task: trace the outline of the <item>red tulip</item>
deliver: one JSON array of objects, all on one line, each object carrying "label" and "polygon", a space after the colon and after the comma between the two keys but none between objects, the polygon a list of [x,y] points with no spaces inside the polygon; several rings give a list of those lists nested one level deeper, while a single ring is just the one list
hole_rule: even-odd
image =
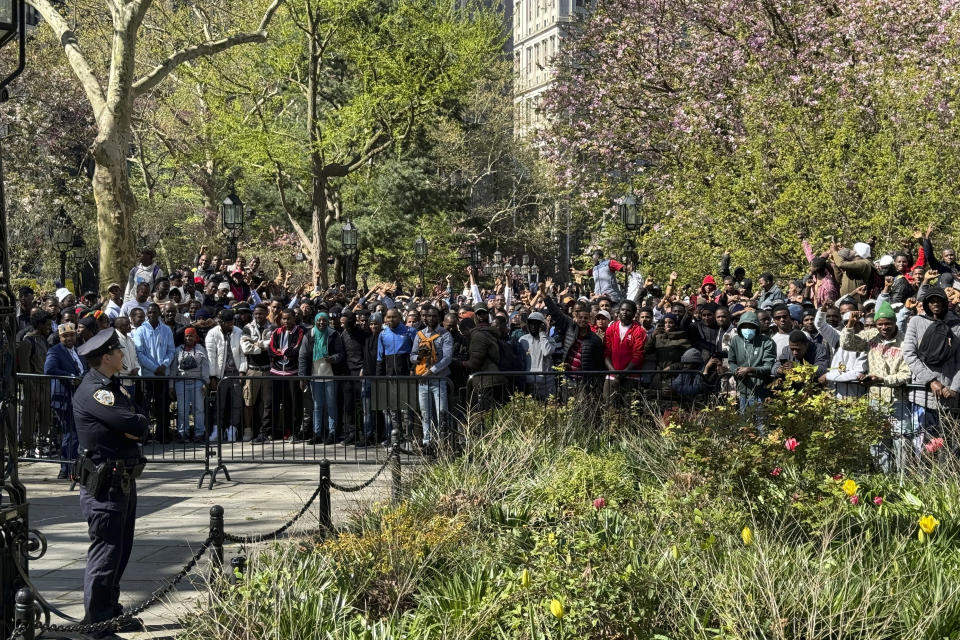
[{"label": "red tulip", "polygon": [[601,498],[597,498],[593,501],[593,505],[595,509],[599,510],[605,507],[606,506],[606,502],[604,498],[600,497]]},{"label": "red tulip", "polygon": [[879,496],[875,496],[877,497],[874,497],[873,502],[876,506],[880,506],[883,502],[883,498]]},{"label": "red tulip", "polygon": [[782,469],[779,467],[775,467],[770,471],[770,475],[776,477],[778,477],[781,473]]},{"label": "red tulip", "polygon": [[784,444],[786,449],[791,452],[795,450],[798,445],[798,441],[794,438],[791,437],[786,440]]}]

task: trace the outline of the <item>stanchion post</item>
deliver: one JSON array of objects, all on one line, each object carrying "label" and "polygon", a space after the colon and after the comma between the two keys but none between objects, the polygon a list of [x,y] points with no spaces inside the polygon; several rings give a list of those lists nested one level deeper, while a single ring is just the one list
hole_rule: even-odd
[{"label": "stanchion post", "polygon": [[210,516],[209,533],[212,538],[211,544],[213,552],[212,559],[215,577],[221,576],[223,571],[224,549],[223,551],[224,537],[224,508],[219,505],[215,505],[210,508]]},{"label": "stanchion post", "polygon": [[401,494],[401,469],[399,448],[401,433],[399,429],[395,428],[391,431],[390,437],[391,439],[391,448],[389,454],[391,458],[389,463],[390,467],[392,483],[391,494],[392,501],[395,503],[399,502]]},{"label": "stanchion post", "polygon": [[321,530],[325,533],[331,533],[333,529],[332,522],[330,484],[331,477],[330,472],[330,461],[324,458],[319,464],[320,472],[320,493],[318,497],[319,509],[319,522]]},{"label": "stanchion post", "polygon": [[34,640],[35,636],[35,630],[34,626],[36,617],[34,601],[34,595],[31,589],[25,587],[18,590],[15,597],[15,619],[14,626],[22,628],[21,634],[15,637],[19,640]]}]

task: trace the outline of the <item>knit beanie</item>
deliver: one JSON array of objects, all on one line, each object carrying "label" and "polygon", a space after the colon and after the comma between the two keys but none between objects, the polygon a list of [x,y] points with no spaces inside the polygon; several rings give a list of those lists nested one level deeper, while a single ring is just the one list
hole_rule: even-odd
[{"label": "knit beanie", "polygon": [[884,318],[896,320],[896,314],[889,302],[887,300],[883,300],[878,306],[874,315],[874,319],[877,320]]}]

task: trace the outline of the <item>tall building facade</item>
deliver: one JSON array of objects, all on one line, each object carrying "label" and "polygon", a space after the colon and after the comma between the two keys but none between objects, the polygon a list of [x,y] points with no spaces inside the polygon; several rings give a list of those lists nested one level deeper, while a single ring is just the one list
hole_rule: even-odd
[{"label": "tall building facade", "polygon": [[552,60],[559,50],[566,31],[565,26],[587,10],[590,4],[589,0],[513,0],[513,34],[514,100],[515,134],[524,136],[536,130],[544,122],[538,108],[540,95],[549,87],[553,77]]}]

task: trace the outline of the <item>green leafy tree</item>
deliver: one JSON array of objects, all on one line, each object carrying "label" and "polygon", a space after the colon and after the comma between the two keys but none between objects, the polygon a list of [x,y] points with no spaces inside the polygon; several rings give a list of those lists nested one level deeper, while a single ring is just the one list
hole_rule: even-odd
[{"label": "green leafy tree", "polygon": [[324,284],[328,282],[327,261],[329,253],[327,234],[333,224],[344,217],[343,180],[391,154],[398,156],[414,142],[419,133],[449,111],[499,53],[502,25],[496,12],[476,7],[456,10],[452,3],[433,0],[295,0],[286,4],[282,32],[263,55],[237,60],[233,75],[243,77],[253,91],[235,95],[224,107],[221,119],[226,150],[240,161],[244,181],[275,186],[283,209]]},{"label": "green leafy tree", "polygon": [[249,3],[213,0],[200,5],[163,0],[105,0],[106,12],[102,3],[88,3],[78,15],[82,28],[74,27],[51,0],[27,0],[43,17],[43,29],[50,29],[55,36],[90,105],[96,125],[96,134],[89,146],[95,167],[92,182],[97,211],[101,277],[104,286],[111,281],[123,281],[134,258],[133,215],[137,208],[137,199],[131,187],[127,161],[132,140],[132,128],[139,103],[146,98],[169,76],[184,64],[247,43],[265,42],[269,25],[282,0],[274,0],[264,8],[255,3],[262,12],[253,30],[238,32],[231,28],[238,17],[245,18],[252,8]]}]

